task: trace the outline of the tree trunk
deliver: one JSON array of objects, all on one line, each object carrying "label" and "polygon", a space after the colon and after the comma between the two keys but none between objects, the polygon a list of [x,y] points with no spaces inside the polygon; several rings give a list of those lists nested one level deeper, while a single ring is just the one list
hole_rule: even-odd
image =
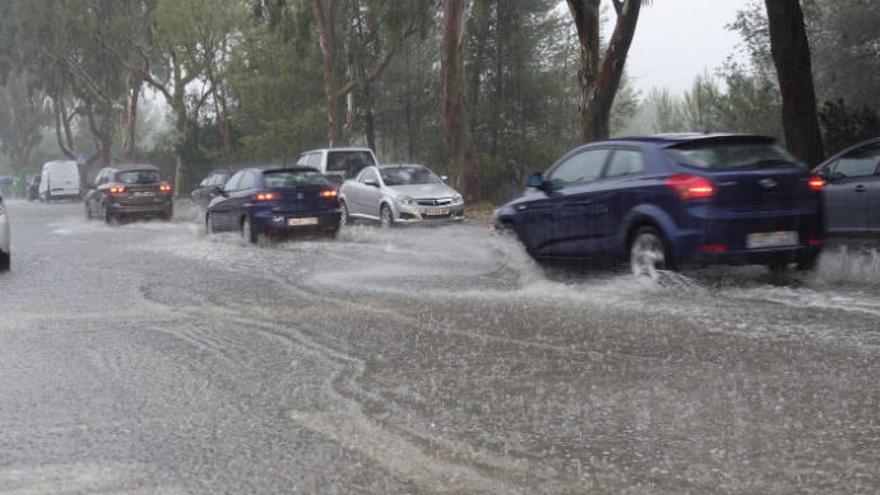
[{"label": "tree trunk", "polygon": [[610,134],[610,114],[620,83],[629,49],[631,45],[640,12],[642,0],[626,0],[622,3],[616,1],[617,18],[614,29],[604,54],[600,59],[600,0],[567,0],[578,34],[581,54],[580,58],[579,81],[581,93],[580,115],[581,119],[581,136],[583,142],[607,139]]},{"label": "tree trunk", "polygon": [[465,78],[463,62],[463,41],[465,0],[443,0],[444,22],[442,57],[444,105],[444,136],[449,154],[450,170],[456,187],[462,191],[466,200],[472,202],[480,200],[480,183],[477,171],[477,158],[469,128],[465,89]]},{"label": "tree trunk", "polygon": [[318,25],[320,46],[323,62],[325,103],[327,118],[327,135],[328,145],[332,147],[337,139],[337,119],[338,105],[336,84],[334,74],[334,50],[333,41],[334,37],[332,19],[332,10],[329,12],[325,11],[323,0],[314,0],[314,15]]},{"label": "tree trunk", "polygon": [[129,76],[131,85],[129,99],[129,104],[125,111],[124,118],[125,136],[123,140],[123,156],[125,160],[130,161],[134,159],[137,135],[137,123],[139,104],[139,99],[144,79],[136,74],[132,73]]},{"label": "tree trunk", "polygon": [[783,126],[787,146],[797,158],[810,165],[818,165],[823,159],[824,154],[817,114],[817,110],[811,63],[811,55],[808,38],[805,30],[803,13],[799,0],[765,0],[768,16],[772,56],[776,67],[783,103]]}]

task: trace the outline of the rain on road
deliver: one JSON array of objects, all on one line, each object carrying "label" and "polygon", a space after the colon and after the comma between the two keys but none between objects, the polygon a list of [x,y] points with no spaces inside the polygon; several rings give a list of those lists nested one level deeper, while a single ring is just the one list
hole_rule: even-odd
[{"label": "rain on road", "polygon": [[780,282],[755,269],[707,270],[671,277],[665,287],[640,283],[622,274],[537,268],[512,241],[493,236],[481,225],[385,231],[367,226],[349,227],[337,241],[308,241],[253,248],[232,235],[206,237],[193,219],[112,227],[84,220],[79,204],[47,205],[11,201],[14,272],[0,276],[0,494],[68,493],[274,493],[491,494],[878,493],[880,487],[880,259],[876,254],[830,249],[815,275]]}]

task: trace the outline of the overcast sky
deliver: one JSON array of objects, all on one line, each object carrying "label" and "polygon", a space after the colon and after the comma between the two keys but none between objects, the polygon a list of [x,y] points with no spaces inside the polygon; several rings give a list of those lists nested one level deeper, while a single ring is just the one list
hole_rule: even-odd
[{"label": "overcast sky", "polygon": [[680,92],[689,88],[695,76],[707,69],[711,71],[722,65],[728,55],[733,54],[740,40],[738,35],[725,29],[725,25],[734,21],[736,12],[746,5],[747,0],[653,0],[652,4],[642,9],[627,64],[627,70],[635,85],[643,94],[653,87],[664,87]]}]

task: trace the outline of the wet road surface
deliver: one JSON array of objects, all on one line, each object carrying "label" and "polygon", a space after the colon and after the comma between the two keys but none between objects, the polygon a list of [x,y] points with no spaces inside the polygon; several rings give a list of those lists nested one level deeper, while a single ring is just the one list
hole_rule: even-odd
[{"label": "wet road surface", "polygon": [[84,220],[79,204],[43,205],[12,201],[13,273],[0,276],[0,494],[82,493],[159,494],[268,493],[493,494],[880,493],[880,258],[861,249],[827,253],[815,275],[777,280],[760,269],[715,269],[669,277],[664,286],[640,283],[620,274],[535,267],[512,241],[492,236],[480,225],[384,231],[366,226],[349,227],[336,242],[301,242],[251,247],[234,235],[204,237],[194,215],[182,210],[174,223],[143,223],[112,227]]}]

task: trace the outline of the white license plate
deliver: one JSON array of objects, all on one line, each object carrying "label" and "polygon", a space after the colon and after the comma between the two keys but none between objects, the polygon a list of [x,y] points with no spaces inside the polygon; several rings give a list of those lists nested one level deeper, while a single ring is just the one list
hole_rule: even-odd
[{"label": "white license plate", "polygon": [[447,208],[427,208],[426,211],[425,215],[428,216],[439,216],[448,215],[449,213],[449,209]]},{"label": "white license plate", "polygon": [[778,247],[795,246],[799,244],[799,240],[798,233],[793,231],[777,231],[773,232],[753,233],[748,235],[746,241],[746,247],[749,249],[756,249]]},{"label": "white license plate", "polygon": [[317,217],[305,217],[303,218],[292,218],[288,220],[288,226],[302,226],[317,225],[319,222]]},{"label": "white license plate", "polygon": [[155,193],[151,192],[135,192],[132,194],[136,197],[151,197],[155,195]]}]

